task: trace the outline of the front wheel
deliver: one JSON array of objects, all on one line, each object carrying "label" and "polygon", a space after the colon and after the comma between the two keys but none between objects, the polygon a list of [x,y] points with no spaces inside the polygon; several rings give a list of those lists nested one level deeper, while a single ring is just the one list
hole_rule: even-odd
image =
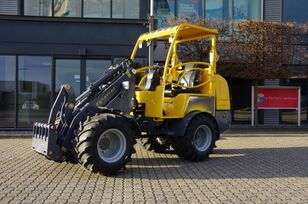
[{"label": "front wheel", "polygon": [[133,153],[134,138],[134,133],[129,123],[126,119],[121,116],[116,115],[108,113],[109,114],[102,114],[89,118],[83,125],[83,130],[79,133],[76,148],[78,155],[79,162],[87,169],[94,172],[98,172],[107,175],[117,173],[120,169],[125,167],[126,162],[130,159],[132,153]]},{"label": "front wheel", "polygon": [[179,157],[187,160],[194,161],[202,161],[208,158],[209,155],[212,151],[215,145],[217,130],[214,119],[207,115],[203,114],[202,115],[198,115],[191,120],[185,132],[184,137],[178,138],[174,138],[172,145]]}]

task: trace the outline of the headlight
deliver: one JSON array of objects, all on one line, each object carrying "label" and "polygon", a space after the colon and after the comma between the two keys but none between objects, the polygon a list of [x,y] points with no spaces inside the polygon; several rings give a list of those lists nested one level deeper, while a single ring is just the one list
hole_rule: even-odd
[{"label": "headlight", "polygon": [[122,85],[125,90],[129,90],[129,81],[124,81],[123,80]]}]

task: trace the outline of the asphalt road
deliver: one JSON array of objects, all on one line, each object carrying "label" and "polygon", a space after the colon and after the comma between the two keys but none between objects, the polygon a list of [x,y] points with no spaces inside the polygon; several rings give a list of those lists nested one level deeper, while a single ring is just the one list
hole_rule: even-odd
[{"label": "asphalt road", "polygon": [[284,137],[225,137],[217,143],[217,148],[207,161],[196,163],[187,162],[180,159],[172,151],[168,154],[158,154],[145,151],[141,146],[136,145],[137,153],[133,155],[132,163],[128,164],[126,170],[113,177],[107,177],[89,172],[85,170],[77,164],[52,162],[31,150],[31,139],[22,139],[18,138],[0,139],[0,203],[145,203],[262,203],[308,203],[308,136],[284,135]]}]

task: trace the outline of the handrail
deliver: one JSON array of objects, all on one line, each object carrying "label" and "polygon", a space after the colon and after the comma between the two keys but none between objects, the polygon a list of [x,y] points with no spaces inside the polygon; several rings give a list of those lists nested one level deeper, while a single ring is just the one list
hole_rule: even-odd
[{"label": "handrail", "polygon": [[206,69],[210,68],[211,64],[210,66],[210,63],[205,62],[201,62],[193,61],[195,62],[190,62],[180,63],[170,68],[171,69],[175,69],[179,67],[191,64],[193,65],[197,64],[204,65],[208,66],[208,68],[203,68]]},{"label": "handrail", "polygon": [[153,66],[149,66],[138,68],[140,69],[135,69],[136,73],[138,73],[142,72],[146,70],[155,69],[162,67],[163,66],[155,65],[151,65]]}]

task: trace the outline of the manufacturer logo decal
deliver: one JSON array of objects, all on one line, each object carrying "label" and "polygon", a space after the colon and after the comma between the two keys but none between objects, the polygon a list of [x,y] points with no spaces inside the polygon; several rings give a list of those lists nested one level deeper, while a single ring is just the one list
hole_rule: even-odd
[{"label": "manufacturer logo decal", "polygon": [[265,98],[263,93],[259,93],[257,96],[257,102],[260,103],[264,103],[265,102]]}]

